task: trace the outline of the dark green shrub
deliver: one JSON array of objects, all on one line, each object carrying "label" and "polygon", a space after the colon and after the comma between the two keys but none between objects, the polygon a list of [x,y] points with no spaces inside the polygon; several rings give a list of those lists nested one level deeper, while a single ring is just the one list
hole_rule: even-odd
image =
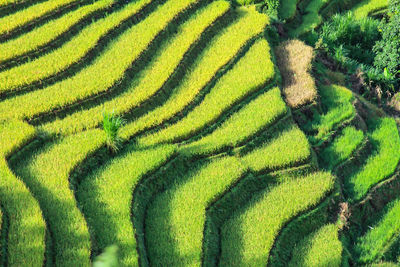
[{"label": "dark green shrub", "polygon": [[400,0],[391,0],[389,9],[391,14],[391,18],[389,22],[381,25],[383,26],[379,29],[382,31],[382,40],[378,41],[372,50],[376,53],[374,64],[377,68],[383,72],[385,72],[384,75],[387,79],[392,81],[396,84],[396,79],[400,78]]},{"label": "dark green shrub", "polygon": [[371,18],[366,18],[359,20],[354,20],[352,13],[350,12],[346,14],[338,14],[333,16],[331,20],[327,22],[321,27],[320,38],[329,51],[334,55],[338,53],[338,49],[341,54],[350,55],[352,59],[364,64],[372,64],[374,60],[375,55],[372,51],[375,42],[381,39],[381,35],[379,31],[380,22]]}]

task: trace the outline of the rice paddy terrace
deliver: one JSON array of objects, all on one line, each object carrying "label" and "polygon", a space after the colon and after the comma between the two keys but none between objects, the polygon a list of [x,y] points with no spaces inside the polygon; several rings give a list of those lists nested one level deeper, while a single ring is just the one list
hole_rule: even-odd
[{"label": "rice paddy terrace", "polygon": [[[252,7],[239,7],[227,1],[187,0],[0,0],[0,265],[5,266],[90,266],[109,245],[117,245],[119,266],[345,266],[375,264],[397,265],[400,261],[400,137],[396,121],[333,78],[329,82],[317,77],[335,76],[326,68],[322,74],[312,70],[313,49],[298,40],[280,41],[270,32],[273,26],[269,17]],[[381,12],[388,6],[386,1],[354,1],[345,6],[338,0],[281,0],[278,14],[290,38],[300,38],[311,33],[331,14],[353,8],[359,18]],[[111,111],[125,121],[119,131],[120,149],[112,154],[107,146],[107,137],[102,128],[104,111]]]}]

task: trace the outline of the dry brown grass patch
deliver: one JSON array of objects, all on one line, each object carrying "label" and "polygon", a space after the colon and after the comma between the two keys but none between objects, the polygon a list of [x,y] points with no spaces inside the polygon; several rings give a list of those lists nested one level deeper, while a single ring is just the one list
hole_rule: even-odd
[{"label": "dry brown grass patch", "polygon": [[283,79],[283,92],[287,102],[290,107],[296,108],[305,104],[307,104],[315,100],[317,96],[317,91],[313,77],[309,73],[314,55],[313,48],[304,44],[302,41],[296,40],[289,40],[284,42],[279,46],[275,50],[277,62],[279,68]]}]

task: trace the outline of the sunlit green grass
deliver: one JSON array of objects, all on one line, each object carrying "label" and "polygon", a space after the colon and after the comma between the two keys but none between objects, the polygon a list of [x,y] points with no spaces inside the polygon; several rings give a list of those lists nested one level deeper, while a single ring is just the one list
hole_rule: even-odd
[{"label": "sunlit green grass", "polygon": [[86,222],[77,205],[69,178],[71,171],[81,163],[87,156],[95,151],[105,143],[105,134],[100,130],[95,130],[90,132],[86,132],[73,136],[45,145],[44,149],[37,151],[33,157],[20,160],[15,170],[28,187],[40,204],[47,224],[52,234],[51,236],[54,243],[54,254],[56,266],[90,266],[90,251],[91,247],[89,234]]},{"label": "sunlit green grass", "polygon": [[8,232],[7,241],[7,260],[6,264],[9,266],[42,266],[44,260],[45,248],[45,237],[46,225],[44,220],[38,203],[22,181],[10,170],[6,159],[18,149],[35,136],[35,132],[33,127],[20,121],[8,120],[0,120],[0,197],[2,206],[8,217],[9,222],[7,232]]},{"label": "sunlit green grass", "polygon": [[9,33],[11,31],[16,29],[21,26],[42,16],[49,12],[53,11],[65,5],[71,4],[76,0],[58,0],[56,1],[45,1],[31,6],[25,9],[7,16],[0,18],[0,35]]},{"label": "sunlit green grass", "polygon": [[330,1],[328,0],[312,0],[305,9],[305,15],[303,15],[301,19],[302,21],[300,25],[295,28],[295,29],[290,31],[289,34],[292,37],[298,37],[310,31],[320,25],[323,21],[322,17],[319,14],[319,12],[324,5]]},{"label": "sunlit green grass", "polygon": [[[147,4],[152,0],[140,0],[129,4],[124,8],[105,17],[86,27],[70,40],[57,49],[46,54],[30,62],[22,64],[0,73],[0,93],[17,90],[21,87],[36,81],[40,81],[47,77],[58,73],[77,62],[92,49],[97,45],[99,40],[114,28],[121,24],[125,20],[138,12]],[[19,49],[14,47],[11,49]],[[73,80],[71,78],[66,81]],[[104,70],[110,68],[104,68]],[[87,67],[84,71],[88,69]]]},{"label": "sunlit green grass", "polygon": [[354,16],[356,19],[360,19],[366,17],[371,13],[378,10],[382,9],[388,6],[389,0],[363,0],[357,5],[352,9]]},{"label": "sunlit green grass", "polygon": [[279,117],[287,112],[287,107],[281,96],[280,89],[276,87],[264,93],[249,103],[236,113],[234,114],[218,128],[210,134],[205,136],[199,140],[185,146],[185,150],[191,153],[196,154],[207,153],[216,151],[221,148],[228,146],[233,147],[239,143],[255,134],[258,131],[272,123]]},{"label": "sunlit green grass", "polygon": [[[199,10],[186,22],[179,26],[176,34],[161,47],[153,58],[144,69],[140,72],[139,76],[130,86],[126,92],[112,99],[92,108],[76,112],[65,118],[51,122],[43,126],[43,130],[53,133],[69,134],[93,127],[98,126],[102,119],[101,114],[103,110],[113,110],[115,114],[122,114],[133,108],[137,107],[147,99],[159,91],[176,69],[179,64],[192,45],[199,39],[204,30],[229,10],[229,3],[224,1],[215,1],[203,8]],[[80,122],[78,125],[76,121]]]},{"label": "sunlit green grass", "polygon": [[338,238],[338,229],[336,225],[332,224],[329,224],[324,226],[315,232],[308,236],[294,248],[293,253],[293,257],[289,264],[289,267],[337,267],[341,266],[342,244]]},{"label": "sunlit green grass", "polygon": [[221,251],[220,266],[266,266],[269,254],[275,240],[280,230],[285,224],[289,220],[301,212],[319,203],[326,193],[332,189],[334,181],[329,173],[316,173],[303,177],[288,177],[279,185],[259,194],[254,196],[253,200],[247,205],[234,212],[232,217],[222,226],[221,233]]},{"label": "sunlit green grass", "polygon": [[[74,76],[41,90],[26,95],[18,96],[0,103],[0,110],[8,110],[7,114],[0,113],[8,117],[21,118],[29,118],[38,113],[44,113],[63,106],[74,103],[79,100],[108,90],[112,85],[123,78],[126,70],[144,51],[152,40],[180,13],[200,0],[171,1],[171,0],[162,5],[145,19],[118,37],[102,55],[97,58],[93,63]],[[134,38],[136,43],[131,43]],[[99,73],[104,73],[100,77]]]},{"label": "sunlit green grass", "polygon": [[352,153],[362,142],[364,138],[364,133],[360,130],[358,130],[351,126],[344,128],[340,136],[336,137],[333,142],[320,153],[320,156],[326,168],[331,169],[338,164],[343,161],[349,158]]},{"label": "sunlit green grass", "polygon": [[[199,106],[198,106],[184,118],[175,124],[150,135],[144,137],[138,140],[138,144],[149,145],[166,142],[170,142],[180,138],[185,138],[210,124],[227,109],[239,101],[245,96],[265,85],[267,81],[271,80],[275,76],[274,65],[270,57],[270,48],[266,39],[260,39],[255,43],[239,62],[219,80]],[[255,68],[249,68],[249,66],[258,66]]]},{"label": "sunlit green grass", "polygon": [[241,16],[238,21],[226,28],[217,37],[212,39],[207,48],[198,58],[188,74],[183,77],[179,86],[175,88],[170,98],[161,106],[155,109],[124,127],[121,132],[123,137],[128,138],[136,133],[157,125],[179,113],[182,109],[191,103],[196,96],[207,84],[221,68],[229,62],[250,39],[263,32],[269,21],[266,16],[255,11],[248,11],[245,9],[239,9]]},{"label": "sunlit green grass", "polygon": [[388,211],[384,215],[381,220],[364,235],[357,242],[356,248],[360,256],[359,260],[361,264],[369,263],[373,261],[381,259],[386,247],[390,242],[399,237],[400,229],[400,200],[396,200],[389,204]]},{"label": "sunlit green grass", "polygon": [[50,21],[42,26],[36,28],[16,38],[4,43],[0,43],[0,62],[1,62],[34,50],[57,38],[61,34],[67,31],[81,19],[95,11],[111,5],[115,1],[111,0],[101,0],[88,5],[86,5],[76,10],[66,14],[60,18]]},{"label": "sunlit green grass", "polygon": [[270,170],[287,167],[306,160],[310,157],[311,149],[306,137],[302,131],[297,126],[293,125],[289,127],[289,129],[281,133],[277,133],[273,138],[269,139],[266,143],[243,157],[242,160],[253,170],[258,172],[266,169]]},{"label": "sunlit green grass", "polygon": [[88,224],[93,231],[96,242],[97,248],[102,251],[108,246],[114,244],[118,246],[119,252],[120,266],[138,266],[138,257],[135,237],[135,230],[133,227],[131,217],[132,192],[144,174],[163,164],[171,155],[174,151],[174,146],[162,146],[157,148],[140,151],[133,151],[116,158],[109,163],[103,166],[84,180],[78,190],[77,196]]},{"label": "sunlit green grass", "polygon": [[0,0],[0,7],[10,4],[21,2],[22,2],[24,1],[14,0]]},{"label": "sunlit green grass", "polygon": [[400,139],[398,129],[395,120],[391,118],[385,118],[381,119],[377,119],[376,121],[370,122],[372,131],[369,135],[372,144],[375,149],[375,151],[367,160],[360,170],[348,178],[347,189],[350,196],[353,200],[358,200],[364,196],[372,186],[393,174],[400,159]]},{"label": "sunlit green grass", "polygon": [[[106,91],[118,81],[124,77],[125,72],[134,61],[143,53],[150,43],[178,14],[200,0],[189,0],[173,1],[169,0],[152,13],[145,19],[125,32],[114,41],[105,52],[100,55],[93,63],[72,77],[50,86],[46,88],[26,95],[18,96],[0,103],[0,110],[8,110],[7,114],[0,113],[8,117],[21,118],[29,118],[38,113],[42,113],[74,103],[79,100]],[[131,40],[135,40],[134,44]],[[102,73],[101,77],[98,73]]]},{"label": "sunlit green grass", "polygon": [[337,85],[333,85],[329,86],[320,86],[319,92],[321,99],[322,107],[324,112],[321,116],[319,113],[315,113],[313,119],[309,125],[306,125],[306,129],[311,130],[316,132],[315,136],[311,137],[311,141],[317,142],[323,139],[331,132],[333,131],[336,126],[348,120],[351,120],[355,115],[355,109],[352,104],[354,97],[351,91],[344,87]]},{"label": "sunlit green grass", "polygon": [[148,251],[151,264],[155,266],[202,266],[202,257],[203,235],[206,213],[206,208],[220,195],[225,191],[240,178],[245,169],[238,159],[231,157],[226,158],[216,159],[193,174],[185,181],[175,183],[171,188],[156,196],[155,200],[151,204],[147,213],[146,238],[148,245]]}]

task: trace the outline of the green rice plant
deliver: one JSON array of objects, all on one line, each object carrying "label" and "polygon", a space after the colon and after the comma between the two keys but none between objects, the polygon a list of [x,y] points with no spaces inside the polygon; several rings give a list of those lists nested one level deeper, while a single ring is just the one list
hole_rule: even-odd
[{"label": "green rice plant", "polygon": [[363,166],[355,173],[350,175],[347,181],[347,192],[352,200],[359,200],[366,194],[371,187],[393,174],[400,160],[400,139],[398,129],[395,120],[391,118],[385,118],[370,122],[369,121],[371,131],[368,136],[370,139],[375,151],[367,160]]},{"label": "green rice plant", "polygon": [[388,205],[388,210],[376,225],[373,227],[357,240],[356,249],[359,254],[359,263],[361,264],[370,263],[377,260],[381,259],[385,251],[394,240],[399,237],[400,229],[400,200],[395,200]]},{"label": "green rice plant", "polygon": [[21,26],[41,17],[47,13],[51,12],[57,9],[73,4],[77,0],[59,0],[57,1],[45,1],[31,6],[25,9],[10,15],[0,18],[0,35],[7,34],[13,30],[14,30]]},{"label": "green rice plant", "polygon": [[184,76],[179,86],[173,92],[171,97],[161,106],[148,113],[142,117],[128,124],[122,129],[121,134],[124,138],[128,138],[139,132],[157,125],[174,116],[191,103],[198,93],[207,85],[223,66],[225,66],[240,50],[248,41],[263,32],[265,27],[268,23],[268,17],[255,11],[239,8],[241,16],[239,20],[225,29],[220,35],[210,41],[210,43],[206,50],[199,56],[194,65],[191,72]]},{"label": "green rice plant", "polygon": [[109,244],[116,244],[119,248],[119,260],[120,266],[134,266],[138,265],[138,257],[135,237],[135,230],[132,224],[131,216],[132,194],[133,190],[144,175],[163,164],[172,156],[176,148],[172,145],[168,146],[162,146],[152,149],[137,151],[132,146],[132,151],[125,154],[114,159],[109,163],[102,166],[83,181],[79,187],[77,193],[77,199],[82,206],[82,210],[89,226],[93,231],[96,242],[97,248],[101,250],[105,249]]},{"label": "green rice plant", "polygon": [[340,163],[349,158],[356,148],[360,146],[363,141],[364,137],[364,133],[360,130],[355,129],[353,126],[349,126],[344,128],[340,136],[336,137],[333,142],[320,153],[320,157],[327,169],[331,169]]},{"label": "green rice plant", "polygon": [[83,6],[76,10],[68,13],[58,19],[52,20],[42,26],[36,28],[16,38],[0,44],[0,63],[34,50],[53,40],[63,33],[67,32],[71,26],[75,25],[79,21],[93,12],[111,5],[115,1],[111,0],[101,0],[88,5]]},{"label": "green rice plant", "polygon": [[319,113],[315,113],[312,121],[308,125],[304,125],[306,130],[316,132],[316,134],[309,139],[314,143],[316,143],[327,137],[334,129],[337,125],[353,119],[356,113],[353,105],[352,104],[354,97],[351,91],[344,87],[337,85],[332,85],[328,86],[322,86],[319,88],[319,92],[324,113],[321,116]]},{"label": "green rice plant", "polygon": [[352,10],[354,14],[355,19],[360,19],[366,17],[373,12],[388,7],[389,0],[364,0],[359,3],[355,6],[354,6]]},{"label": "green rice plant", "polygon": [[279,88],[275,87],[259,96],[233,115],[219,127],[210,134],[205,136],[199,140],[189,144],[185,145],[184,150],[194,154],[198,154],[214,152],[226,146],[234,147],[259,131],[272,123],[289,111],[282,98]]},{"label": "green rice plant", "polygon": [[121,140],[121,139],[118,135],[118,133],[120,129],[125,123],[125,122],[121,117],[117,116],[116,116],[113,111],[112,113],[104,111],[103,114],[103,129],[106,135],[106,143],[109,148],[114,152],[118,151]]},{"label": "green rice plant", "polygon": [[318,27],[323,21],[323,20],[319,12],[324,5],[330,1],[331,0],[311,0],[311,1],[307,6],[305,9],[305,15],[302,16],[302,21],[300,25],[299,25],[294,29],[290,31],[289,30],[289,35],[293,38],[299,37],[300,36]]},{"label": "green rice plant", "polygon": [[[171,1],[171,0],[160,6],[144,20],[133,27],[116,39],[108,49],[89,66],[74,76],[41,90],[24,95],[8,99],[0,104],[0,106],[6,106],[10,105],[16,109],[1,115],[8,117],[21,118],[30,118],[36,114],[41,113],[49,112],[55,108],[59,108],[65,105],[71,105],[77,101],[106,91],[124,77],[126,71],[130,66],[144,51],[152,40],[181,12],[200,0]],[[18,103],[20,108],[15,107],[13,103]],[[132,43],[133,38],[136,40],[134,46]],[[100,78],[99,73],[104,73]],[[109,70],[104,74],[105,69]]]},{"label": "green rice plant", "polygon": [[50,231],[53,244],[54,257],[56,266],[90,266],[90,252],[91,248],[90,237],[85,219],[77,206],[73,191],[71,189],[72,185],[69,180],[69,176],[72,170],[78,166],[87,156],[100,148],[105,142],[105,135],[101,130],[96,129],[50,143],[46,145],[41,149],[37,151],[32,151],[33,154],[31,158],[28,153],[24,153],[23,158],[17,164],[14,169],[28,187],[40,204],[45,218]]},{"label": "green rice plant", "polygon": [[299,0],[285,0],[281,1],[279,9],[279,15],[280,19],[284,20],[293,19],[296,14],[296,10]]},{"label": "green rice plant", "polygon": [[[137,140],[138,144],[145,145],[150,145],[178,140],[188,137],[197,131],[212,123],[216,119],[225,111],[246,96],[263,86],[274,77],[275,73],[274,69],[274,65],[270,57],[270,48],[266,39],[259,39],[239,61],[236,65],[217,81],[215,85],[199,106],[189,113],[186,117],[174,124],[153,134],[151,134]],[[249,66],[257,66],[257,68],[249,69]]]},{"label": "green rice plant", "polygon": [[280,232],[271,250],[269,257],[268,266],[284,267],[288,265],[293,258],[294,250],[299,251],[306,246],[301,245],[303,240],[331,221],[331,215],[330,210],[332,206],[332,202],[336,200],[338,195],[337,193],[332,193],[331,195],[325,198],[323,202],[311,210],[303,213],[290,221]]},{"label": "green rice plant", "polygon": [[[7,92],[14,91],[33,82],[38,82],[52,75],[59,73],[80,60],[92,49],[97,45],[99,40],[125,20],[136,14],[146,5],[152,2],[152,0],[138,0],[127,5],[122,9],[107,16],[86,27],[69,41],[57,49],[41,57],[34,60],[7,70],[0,73],[0,94]],[[13,47],[13,51],[17,49]]]},{"label": "green rice plant", "polygon": [[297,163],[306,161],[310,157],[311,149],[306,137],[302,131],[293,123],[289,128],[289,129],[282,133],[278,132],[265,144],[242,157],[244,163],[248,165],[251,170],[258,172],[266,170],[273,170],[279,168],[289,167]]},{"label": "green rice plant", "polygon": [[309,175],[295,178],[290,176],[281,178],[285,180],[280,184],[267,190],[253,196],[253,199],[245,206],[234,211],[232,217],[224,223],[221,229],[221,249],[220,266],[266,266],[268,261],[269,254],[274,242],[282,227],[291,219],[300,213],[314,206],[321,201],[328,192],[333,189],[334,183],[332,176],[328,173],[317,172]]},{"label": "green rice plant", "polygon": [[[59,134],[69,134],[98,126],[101,121],[101,110],[114,110],[115,114],[120,115],[138,106],[160,90],[177,68],[185,54],[190,48],[200,37],[206,28],[208,27],[229,10],[229,3],[224,1],[214,1],[204,8],[199,10],[186,22],[179,27],[175,36],[166,42],[158,51],[154,57],[139,75],[138,79],[132,83],[126,92],[112,99],[92,108],[76,112],[65,118],[48,123],[43,126],[43,130],[47,132]],[[78,126],[75,121],[81,121]]]},{"label": "green rice plant", "polygon": [[183,181],[174,183],[171,188],[157,195],[147,211],[146,224],[146,238],[148,246],[148,255],[153,266],[202,266],[202,260],[203,234],[206,217],[206,210],[209,205],[222,194],[230,188],[242,175],[246,169],[237,158],[231,157],[215,159],[199,170],[191,173],[189,177]]},{"label": "green rice plant", "polygon": [[317,231],[306,237],[299,245],[295,247],[293,253],[293,257],[289,264],[289,267],[298,267],[302,266],[307,267],[319,267],[323,266],[330,267],[341,266],[342,243],[340,241],[338,237],[338,227],[333,224],[329,224],[322,227]]},{"label": "green rice plant", "polygon": [[33,127],[21,121],[7,120],[0,120],[0,197],[2,206],[9,219],[8,227],[6,264],[9,266],[42,266],[44,261],[45,247],[45,239],[46,225],[41,210],[37,201],[25,185],[10,169],[6,160],[12,154],[35,136],[35,131]]}]

